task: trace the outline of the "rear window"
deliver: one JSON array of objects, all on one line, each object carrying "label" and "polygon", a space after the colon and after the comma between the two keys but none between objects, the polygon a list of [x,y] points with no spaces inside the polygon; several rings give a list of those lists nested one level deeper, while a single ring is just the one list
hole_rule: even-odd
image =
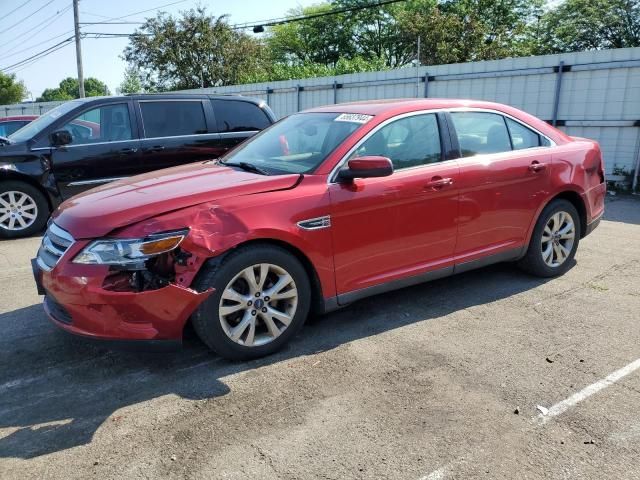
[{"label": "rear window", "polygon": [[261,130],[269,126],[271,122],[264,111],[257,105],[249,102],[243,101],[212,99],[212,102],[219,132],[240,132]]},{"label": "rear window", "polygon": [[199,134],[203,134],[208,132],[205,116],[202,103],[199,99],[198,101],[141,101],[140,106],[142,115],[145,138],[167,137]]}]

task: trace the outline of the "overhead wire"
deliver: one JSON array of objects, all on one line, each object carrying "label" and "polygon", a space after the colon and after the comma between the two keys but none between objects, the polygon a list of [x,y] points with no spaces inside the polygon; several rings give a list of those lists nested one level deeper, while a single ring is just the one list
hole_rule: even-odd
[{"label": "overhead wire", "polygon": [[5,33],[19,25],[23,22],[39,12],[57,0],[49,0],[48,2],[41,7],[37,9],[30,14],[15,23],[9,27],[5,28],[5,29],[0,31],[0,35]]}]

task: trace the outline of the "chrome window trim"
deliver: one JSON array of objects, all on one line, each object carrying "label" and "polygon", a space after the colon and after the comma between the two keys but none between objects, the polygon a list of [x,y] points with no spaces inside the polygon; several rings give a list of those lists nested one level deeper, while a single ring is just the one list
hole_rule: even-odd
[{"label": "chrome window trim", "polygon": [[112,177],[108,178],[102,178],[98,179],[86,180],[68,183],[67,186],[76,186],[91,185],[107,183],[127,178],[129,177]]},{"label": "chrome window trim", "polygon": [[[526,128],[533,131],[544,138],[551,143],[550,145],[546,146],[533,147],[536,148],[549,148],[555,146],[557,146],[556,142],[543,133],[538,130],[534,127],[502,111],[485,108],[465,107],[456,107],[452,108],[444,109],[443,110],[451,113],[458,112],[471,112],[490,113],[497,114],[510,119],[521,125]],[[521,149],[524,150],[532,150],[530,149]],[[500,153],[506,153],[504,152],[497,152]],[[513,151],[518,151],[516,150],[510,150]]]},{"label": "chrome window trim", "polygon": [[172,136],[150,137],[144,137],[140,138],[141,141],[148,140],[169,139],[181,138],[188,137],[199,137],[207,135],[219,135],[218,133],[214,132],[208,132],[206,133],[197,134],[177,135]]},{"label": "chrome window trim", "polygon": [[[134,139],[124,140],[112,141],[96,142],[92,143],[76,144],[71,144],[65,145],[58,147],[46,147],[38,148],[38,150],[45,149],[55,148],[56,149],[62,149],[79,147],[88,146],[98,145],[113,144],[122,143],[137,142],[140,140],[134,137]],[[36,150],[35,148],[31,150]]]},{"label": "chrome window trim", "polygon": [[247,131],[229,132],[219,132],[217,133],[221,136],[226,136],[244,134],[255,134],[260,132],[262,130],[245,130]]},{"label": "chrome window trim", "polygon": [[[353,153],[365,142],[372,136],[387,125],[401,119],[424,114],[434,114],[445,111],[444,109],[430,109],[426,110],[423,110],[408,112],[395,116],[384,121],[375,127],[357,142],[342,158],[334,167],[328,175],[327,184],[336,184],[336,178],[339,171]],[[394,173],[411,169],[420,168],[432,165],[440,165],[451,160],[449,160],[430,164],[420,165],[399,170],[394,169]]]},{"label": "chrome window trim", "polygon": [[365,141],[380,129],[392,122],[407,117],[423,114],[443,112],[443,113],[462,112],[476,112],[497,114],[510,119],[533,131],[546,139],[550,144],[547,146],[541,146],[532,148],[485,154],[476,155],[468,157],[464,157],[405,168],[400,170],[393,170],[399,172],[449,163],[459,161],[489,157],[517,152],[532,151],[551,148],[557,146],[556,142],[540,131],[528,124],[506,113],[496,110],[484,108],[466,107],[454,107],[450,108],[444,108],[432,109],[409,112],[395,116],[386,120],[377,126],[360,140],[355,146],[350,149],[329,173],[327,183],[329,184],[336,184],[337,173],[354,151],[358,149]]}]

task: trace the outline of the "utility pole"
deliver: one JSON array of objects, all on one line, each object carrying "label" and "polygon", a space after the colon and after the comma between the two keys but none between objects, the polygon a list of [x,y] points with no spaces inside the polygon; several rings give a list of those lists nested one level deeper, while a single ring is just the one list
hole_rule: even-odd
[{"label": "utility pole", "polygon": [[81,45],[80,33],[79,18],[79,0],[73,0],[74,21],[75,37],[76,52],[77,66],[77,72],[79,88],[79,93],[81,99],[85,97],[84,81],[83,72],[82,56]]}]

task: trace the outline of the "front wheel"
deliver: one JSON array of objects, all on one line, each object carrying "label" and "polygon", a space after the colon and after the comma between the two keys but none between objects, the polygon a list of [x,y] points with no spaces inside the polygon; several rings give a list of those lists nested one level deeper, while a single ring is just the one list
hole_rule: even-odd
[{"label": "front wheel", "polygon": [[193,327],[204,343],[223,357],[236,360],[255,358],[270,354],[278,350],[291,339],[302,326],[309,312],[310,300],[310,284],[305,269],[297,258],[282,248],[270,245],[255,245],[241,248],[229,254],[219,266],[206,265],[194,285],[199,291],[214,287],[215,291],[192,315]]},{"label": "front wheel", "polygon": [[28,236],[38,232],[44,228],[49,215],[49,207],[45,196],[36,188],[25,182],[12,180],[0,182],[0,238],[18,238]]},{"label": "front wheel", "polygon": [[560,275],[566,272],[570,267],[578,246],[581,233],[579,215],[573,204],[566,200],[559,199],[553,201],[544,208],[535,226],[526,255],[520,262],[521,268],[531,274],[542,277],[551,277]]}]

